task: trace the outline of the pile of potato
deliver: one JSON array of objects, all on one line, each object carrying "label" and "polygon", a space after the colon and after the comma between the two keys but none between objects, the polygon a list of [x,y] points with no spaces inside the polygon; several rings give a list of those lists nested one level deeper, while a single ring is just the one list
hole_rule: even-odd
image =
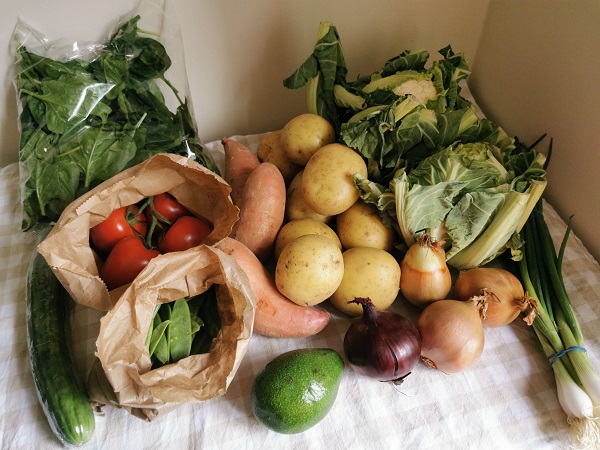
[{"label": "pile of potato", "polygon": [[281,293],[297,305],[314,306],[328,299],[339,311],[356,316],[362,314],[362,307],[350,301],[357,297],[369,297],[380,311],[391,305],[398,295],[400,279],[400,265],[391,252],[396,235],[394,230],[384,225],[375,206],[362,201],[354,184],[354,174],[358,173],[367,178],[367,167],[362,157],[352,149],[335,141],[335,133],[329,122],[320,116],[306,113],[291,119],[283,129],[268,134],[259,144],[257,154],[260,161],[274,164],[280,171],[286,183],[285,223],[278,232],[273,252],[276,260],[275,283]]}]

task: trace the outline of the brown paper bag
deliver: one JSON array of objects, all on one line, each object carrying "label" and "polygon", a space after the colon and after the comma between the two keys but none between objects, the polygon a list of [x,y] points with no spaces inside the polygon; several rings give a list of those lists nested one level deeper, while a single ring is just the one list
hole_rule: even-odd
[{"label": "brown paper bag", "polygon": [[[173,252],[152,260],[129,286],[115,305],[101,320],[96,352],[101,368],[98,364],[90,375],[90,394],[94,402],[101,404],[110,404],[128,409],[134,415],[150,420],[176,407],[182,403],[204,401],[224,394],[236,372],[245,353],[252,333],[255,300],[246,275],[231,256],[214,247],[202,245],[183,252]],[[219,335],[213,341],[209,353],[190,356],[152,371],[149,352],[145,342],[156,305],[194,296],[206,291],[213,284],[217,285],[217,300],[221,325]]]},{"label": "brown paper bag", "polygon": [[100,310],[109,310],[128,287],[123,286],[109,292],[99,275],[97,260],[98,256],[89,245],[89,229],[106,219],[114,209],[136,203],[144,198],[166,192],[171,194],[191,212],[212,222],[214,228],[204,243],[211,245],[229,235],[234,224],[238,220],[239,210],[233,204],[229,195],[231,188],[221,177],[192,160],[178,155],[160,154],[116,175],[77,199],[64,210],[53,230],[38,248],[58,278],[76,302]]}]

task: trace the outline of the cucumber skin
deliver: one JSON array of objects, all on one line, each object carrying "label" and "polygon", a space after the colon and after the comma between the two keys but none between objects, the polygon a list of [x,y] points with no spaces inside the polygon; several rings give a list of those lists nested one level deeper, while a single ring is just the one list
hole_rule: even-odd
[{"label": "cucumber skin", "polygon": [[[73,362],[69,316],[67,304],[69,298],[64,288],[54,274],[41,254],[35,249],[27,272],[26,289],[26,307],[27,339],[32,373],[38,397],[54,434],[66,446],[81,446],[90,440],[95,428],[95,417],[89,398],[80,381]],[[48,229],[40,239],[48,233]]]}]

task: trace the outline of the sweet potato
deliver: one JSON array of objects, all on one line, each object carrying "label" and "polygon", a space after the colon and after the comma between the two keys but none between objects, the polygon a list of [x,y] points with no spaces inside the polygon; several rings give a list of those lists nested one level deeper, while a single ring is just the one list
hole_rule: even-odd
[{"label": "sweet potato", "polygon": [[224,148],[225,157],[224,162],[225,168],[224,179],[232,188],[231,196],[233,203],[237,206],[243,194],[244,187],[250,174],[260,163],[258,157],[246,146],[234,140],[224,137],[221,142]]},{"label": "sweet potato", "polygon": [[276,236],[283,223],[285,214],[286,188],[282,174],[276,166],[271,163],[266,162],[260,164],[250,175],[246,182],[242,197],[238,204],[240,209],[239,220],[234,226],[231,236],[244,244],[264,263],[272,257]]},{"label": "sweet potato", "polygon": [[283,338],[306,337],[314,335],[321,331],[330,322],[330,314],[326,311],[312,307],[298,305],[289,300],[278,291],[271,275],[257,258],[245,245],[234,239],[228,237],[215,244],[217,248],[232,256],[249,278],[250,286],[256,297],[256,306],[254,324],[254,331],[259,334],[270,337]]}]

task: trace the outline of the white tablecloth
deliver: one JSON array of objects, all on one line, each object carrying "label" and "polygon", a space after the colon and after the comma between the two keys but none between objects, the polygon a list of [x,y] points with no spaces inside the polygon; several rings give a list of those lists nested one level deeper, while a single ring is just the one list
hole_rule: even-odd
[{"label": "white tablecloth", "polygon": [[[300,339],[275,339],[254,335],[240,368],[225,395],[203,403],[187,404],[152,422],[146,422],[114,407],[105,407],[103,414],[97,416],[95,434],[85,449],[159,449],[163,448],[234,449],[399,449],[565,449],[569,447],[569,425],[557,399],[553,373],[532,332],[521,320],[500,329],[486,329],[484,353],[475,366],[461,373],[449,375],[418,365],[401,386],[378,382],[357,375],[349,367],[345,371],[337,399],[330,413],[318,424],[304,433],[287,436],[270,431],[254,418],[250,405],[251,386],[256,374],[270,359],[287,350],[308,347],[331,347],[343,355],[342,340],[351,320],[327,307],[333,314],[333,321],[317,336]],[[20,202],[17,164],[0,169],[0,366],[0,449],[43,449],[62,448],[51,431],[37,399],[29,366],[25,324],[25,273],[34,247],[31,235],[20,231]],[[600,367],[600,267],[578,239],[572,236],[565,254],[563,271],[568,292],[582,327],[588,353],[595,367]],[[81,370],[87,374],[93,360],[100,313],[77,306],[73,319],[75,353]],[[552,208],[546,204],[546,217],[556,243],[562,239],[566,226]],[[415,320],[415,312],[398,301],[391,308]],[[255,149],[260,135],[232,137]],[[206,147],[221,156],[220,142],[212,142]]]}]

